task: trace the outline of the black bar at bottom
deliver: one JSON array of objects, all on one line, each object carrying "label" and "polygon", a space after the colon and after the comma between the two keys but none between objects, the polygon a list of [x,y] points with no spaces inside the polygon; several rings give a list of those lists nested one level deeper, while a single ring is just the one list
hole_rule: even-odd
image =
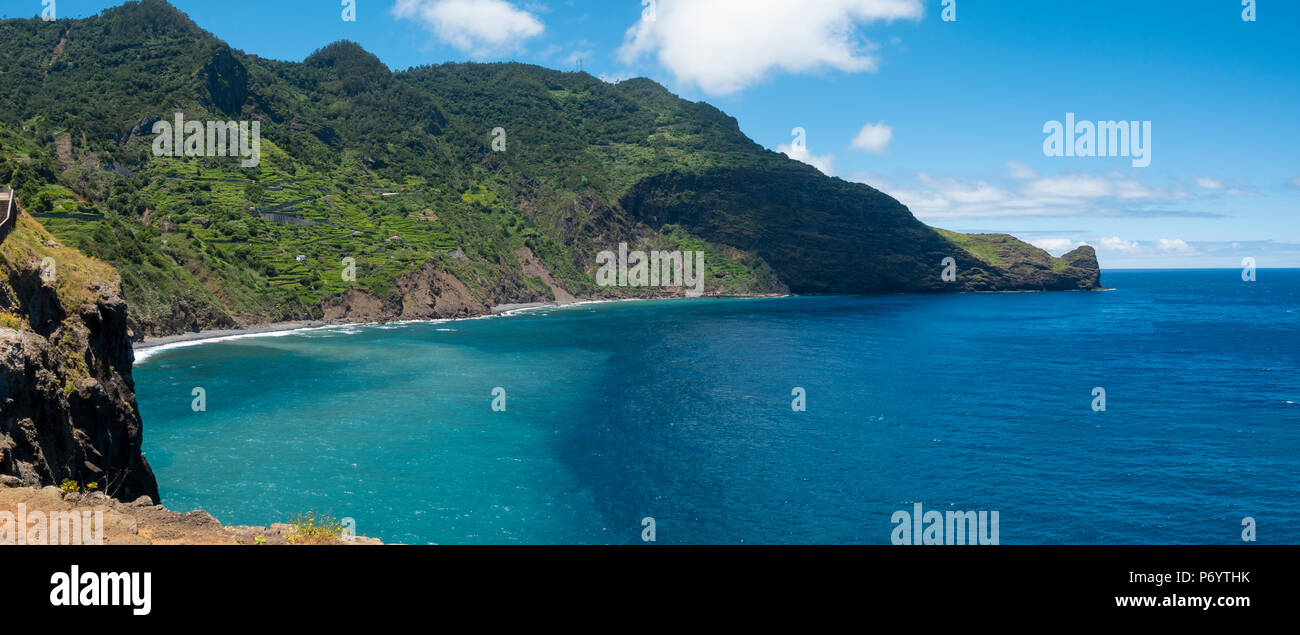
[{"label": "black bar at bottom", "polygon": [[[619,610],[629,617],[659,618],[681,610],[738,611],[760,619],[769,612],[922,611],[964,616],[1097,615],[1121,619],[1244,619],[1290,611],[1296,602],[1298,546],[1192,547],[931,547],[646,547],[424,547],[408,546],[276,547],[0,547],[5,589],[0,593],[0,611],[52,619],[62,626],[84,620],[96,624],[202,618],[204,623],[272,617],[308,621],[343,615],[446,619],[455,615],[544,616],[572,610]],[[136,616],[129,600],[122,606],[53,606],[54,575],[71,573],[74,564],[78,573],[150,572],[149,614]],[[1153,601],[1154,606],[1119,606]]]}]

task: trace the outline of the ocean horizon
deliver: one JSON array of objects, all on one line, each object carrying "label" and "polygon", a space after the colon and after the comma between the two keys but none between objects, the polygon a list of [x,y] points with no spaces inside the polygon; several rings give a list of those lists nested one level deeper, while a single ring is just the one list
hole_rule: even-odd
[{"label": "ocean horizon", "polygon": [[[327,327],[157,348],[138,360],[134,372],[148,459],[158,476],[164,505],[180,511],[201,507],[229,525],[284,521],[308,510],[354,520],[359,534],[412,544],[640,544],[645,518],[653,518],[657,542],[671,544],[890,544],[899,511],[995,511],[1001,544],[1240,544],[1243,517],[1258,521],[1262,543],[1300,541],[1300,498],[1292,486],[1300,458],[1300,314],[1300,269],[1259,269],[1256,282],[1243,282],[1239,269],[1104,270],[1104,292],[847,296],[620,302],[537,308],[485,319]],[[204,409],[196,412],[194,388],[202,388]]]}]

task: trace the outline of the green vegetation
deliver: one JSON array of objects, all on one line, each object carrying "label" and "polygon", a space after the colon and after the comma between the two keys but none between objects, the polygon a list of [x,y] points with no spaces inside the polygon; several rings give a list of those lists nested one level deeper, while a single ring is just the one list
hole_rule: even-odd
[{"label": "green vegetation", "polygon": [[295,544],[321,545],[328,544],[335,544],[341,541],[344,529],[342,523],[336,518],[326,515],[317,515],[312,511],[295,516],[289,523],[295,532],[286,539]]},{"label": "green vegetation", "polygon": [[13,229],[0,245],[0,263],[10,270],[29,268],[43,271],[48,262],[58,274],[53,276],[55,289],[63,306],[77,308],[96,300],[93,289],[102,282],[115,280],[117,276],[112,267],[103,262],[88,257],[78,250],[63,244],[37,222],[26,216],[19,216]]},{"label": "green vegetation", "polygon": [[1060,258],[1054,258],[1041,249],[1025,243],[1007,234],[960,234],[943,230],[935,230],[943,236],[984,262],[1000,267],[1031,265],[1054,271],[1061,272],[1068,268],[1068,264]]},{"label": "green vegetation", "polygon": [[66,478],[59,484],[59,489],[66,493],[76,493],[96,491],[100,488],[97,482],[88,482],[83,489],[77,481]]},{"label": "green vegetation", "polygon": [[7,311],[0,311],[0,327],[16,330],[23,330],[26,325],[26,321],[20,317]]},{"label": "green vegetation", "polygon": [[[935,255],[960,244],[992,268],[1006,263],[977,241],[941,237],[916,221],[898,202],[864,185],[830,179],[746,139],[734,119],[707,104],[684,101],[646,78],[610,84],[586,74],[559,72],[521,64],[443,64],[394,73],[354,43],[329,44],[300,63],[269,60],[230,49],[162,0],[141,0],[78,21],[7,20],[0,23],[0,70],[8,90],[0,91],[0,184],[13,184],[25,206],[59,241],[118,268],[136,332],[159,333],[253,321],[320,318],[329,302],[356,288],[395,306],[409,301],[402,279],[428,263],[462,282],[476,305],[551,299],[550,288],[522,270],[515,251],[528,247],[565,289],[578,296],[620,297],[647,290],[599,288],[594,282],[595,254],[625,241],[643,249],[674,247],[706,251],[708,293],[847,292],[907,289],[929,273]],[[256,168],[241,168],[238,157],[154,157],[152,124],[180,110],[188,121],[261,121],[261,162]],[[492,130],[505,129],[506,151],[492,151]],[[347,258],[355,263],[355,281],[342,275]]]},{"label": "green vegetation", "polygon": [[[0,24],[0,37],[15,44],[0,52],[0,70],[32,90],[0,95],[0,183],[12,182],[29,211],[63,241],[120,269],[133,321],[148,331],[183,311],[212,326],[253,319],[320,318],[324,301],[355,287],[387,298],[402,276],[431,260],[463,282],[483,305],[512,299],[497,296],[515,280],[536,295],[551,295],[541,281],[524,275],[512,253],[527,245],[565,288],[576,294],[621,294],[594,286],[594,254],[620,238],[650,245],[680,242],[684,231],[654,232],[617,213],[619,197],[645,175],[693,162],[702,166],[726,161],[713,155],[756,150],[728,117],[707,106],[679,101],[648,81],[612,86],[592,77],[518,65],[453,64],[392,74],[373,56],[348,42],[328,46],[301,63],[273,62],[231,51],[162,1],[144,0],[80,21],[54,64],[48,63],[68,21],[11,20]],[[261,164],[243,169],[234,157],[160,158],[151,153],[151,122],[173,116],[159,104],[179,104],[187,120],[259,119],[262,123]],[[727,273],[716,291],[734,293],[768,292],[777,279],[758,259],[718,245],[709,245],[709,269]],[[499,126],[507,131],[507,153],[491,152],[489,132]],[[344,257],[356,261],[356,282],[342,278]],[[505,91],[519,95],[506,103],[484,97]],[[596,244],[602,228],[615,232]]]},{"label": "green vegetation", "polygon": [[945,230],[936,230],[943,236],[964,249],[985,263],[1000,266],[1005,265],[1005,261],[998,252],[996,244],[988,240],[988,235],[962,234]]}]

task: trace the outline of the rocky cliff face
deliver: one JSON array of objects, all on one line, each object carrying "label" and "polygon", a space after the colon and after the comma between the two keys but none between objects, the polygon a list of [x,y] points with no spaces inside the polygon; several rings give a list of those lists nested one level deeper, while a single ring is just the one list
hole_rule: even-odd
[{"label": "rocky cliff face", "polygon": [[0,480],[27,485],[56,485],[69,478],[84,488],[94,482],[98,491],[127,502],[146,495],[157,503],[159,496],[155,477],[141,451],[142,425],[136,406],[131,370],[133,358],[120,279],[112,268],[60,244],[33,219],[21,214],[14,229],[0,241]]}]

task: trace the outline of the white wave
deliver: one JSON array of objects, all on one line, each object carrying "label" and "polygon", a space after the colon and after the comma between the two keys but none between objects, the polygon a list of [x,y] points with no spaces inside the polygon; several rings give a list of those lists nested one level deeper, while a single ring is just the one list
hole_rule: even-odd
[{"label": "white wave", "polygon": [[261,338],[278,337],[306,333],[304,332],[338,329],[340,325],[326,325],[322,326],[311,326],[273,331],[238,333],[173,342],[141,349],[134,350],[135,363],[138,364],[163,351],[185,348],[220,342],[252,338]]}]

